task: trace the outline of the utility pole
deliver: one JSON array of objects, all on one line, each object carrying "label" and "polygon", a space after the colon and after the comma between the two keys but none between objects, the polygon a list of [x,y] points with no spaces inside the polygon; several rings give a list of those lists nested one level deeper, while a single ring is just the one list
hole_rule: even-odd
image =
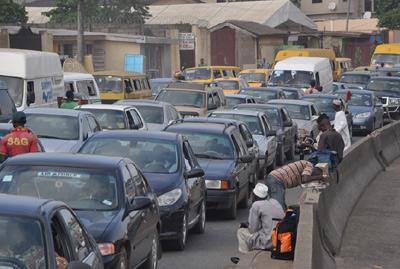
[{"label": "utility pole", "polygon": [[78,31],[77,40],[77,60],[82,64],[83,64],[84,58],[84,28],[83,9],[83,0],[78,0],[77,5],[77,33]]},{"label": "utility pole", "polygon": [[350,31],[349,30],[349,24],[350,14],[351,0],[347,0],[347,9],[346,24],[346,32]]}]

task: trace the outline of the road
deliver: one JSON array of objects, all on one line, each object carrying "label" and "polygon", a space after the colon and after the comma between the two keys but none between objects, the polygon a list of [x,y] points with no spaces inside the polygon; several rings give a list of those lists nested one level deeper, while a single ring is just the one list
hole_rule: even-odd
[{"label": "road", "polygon": [[[246,221],[248,216],[248,209],[238,210],[238,218],[232,221],[226,220],[217,212],[208,212],[208,214],[205,234],[201,235],[191,233],[188,238],[186,249],[182,252],[178,251],[171,251],[167,250],[163,252],[163,256],[159,264],[159,269],[221,269],[230,264],[230,257],[238,255],[236,233],[240,223]],[[286,199],[288,205],[297,203],[298,199],[301,194],[301,188],[296,188],[287,190]],[[353,143],[361,139],[361,137],[353,137]]]}]

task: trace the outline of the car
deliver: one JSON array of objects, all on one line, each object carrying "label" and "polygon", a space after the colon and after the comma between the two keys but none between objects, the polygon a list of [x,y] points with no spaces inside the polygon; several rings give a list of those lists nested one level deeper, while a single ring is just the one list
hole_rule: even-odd
[{"label": "car", "polygon": [[47,108],[29,108],[24,111],[27,119],[26,127],[32,130],[33,133],[38,137],[46,152],[73,152],[77,150],[85,140],[86,140],[94,133],[101,131],[101,128],[97,120],[94,115],[88,112],[69,109]]},{"label": "car", "polygon": [[322,113],[326,114],[329,118],[332,124],[335,118],[336,112],[333,108],[333,100],[338,99],[341,101],[341,110],[345,113],[348,125],[349,131],[350,136],[352,137],[352,129],[353,117],[351,111],[350,111],[346,109],[346,105],[344,99],[347,96],[340,96],[339,97],[337,93],[335,94],[313,94],[307,95],[303,97],[303,100],[311,102],[315,104],[318,109],[320,113]]},{"label": "car", "polygon": [[392,68],[380,68],[375,70],[371,70],[371,75],[374,76],[389,76],[400,77],[400,67],[394,67]]},{"label": "car", "polygon": [[242,137],[238,128],[234,125],[224,126],[226,125],[207,123],[209,124],[188,122],[183,121],[175,122],[166,127],[163,131],[178,133],[186,136],[205,174],[205,179],[207,190],[207,195],[206,200],[208,209],[212,209],[225,210],[224,215],[230,219],[235,219],[237,215],[237,206],[242,207],[247,207],[249,202],[249,196],[251,192],[250,179],[251,172],[249,168],[252,158],[249,153],[245,142]]},{"label": "car", "polygon": [[266,103],[270,100],[277,99],[284,99],[286,98],[285,93],[281,89],[269,87],[260,87],[256,88],[246,88],[241,90],[240,93],[241,94],[253,96],[256,100],[257,103]]},{"label": "car", "polygon": [[92,113],[96,118],[100,124],[103,130],[125,129],[142,130],[147,130],[147,126],[143,118],[138,109],[128,105],[119,105],[97,104],[91,104],[87,105],[81,105],[76,107],[75,110],[84,111]]},{"label": "car", "polygon": [[227,102],[226,108],[232,108],[237,105],[245,103],[244,104],[248,103],[252,104],[257,102],[256,101],[254,97],[248,95],[238,94],[228,94],[226,95],[225,95]]},{"label": "car", "polygon": [[304,95],[304,91],[302,89],[287,87],[276,87],[282,89],[286,97],[286,99],[293,99],[295,100],[302,99],[302,98]]},{"label": "car", "polygon": [[206,116],[210,112],[223,107],[225,104],[226,100],[222,98],[223,93],[221,88],[211,87],[201,84],[182,82],[178,82],[169,85],[168,88],[162,89],[155,98],[156,101],[163,101],[172,104],[181,114],[183,118],[187,116],[192,117]]},{"label": "car", "polygon": [[0,192],[10,194],[44,198],[62,201],[69,205],[79,217],[82,223],[97,242],[102,256],[105,268],[135,268],[143,264],[150,268],[156,268],[160,256],[159,239],[160,220],[156,197],[144,176],[131,160],[125,158],[65,153],[32,153],[17,156],[9,159],[0,167],[0,178],[5,179],[0,182]]},{"label": "car", "polygon": [[350,71],[342,74],[342,75],[339,82],[343,84],[348,85],[365,88],[367,86],[368,82],[371,77],[371,73],[368,71]]},{"label": "car", "polygon": [[15,105],[15,104],[8,91],[7,84],[4,82],[0,80],[0,123],[7,123],[12,119],[12,115],[17,111]]},{"label": "car", "polygon": [[400,77],[382,77],[376,76],[378,77],[372,77],[369,81],[366,87],[366,90],[373,91],[380,100],[383,105],[384,112],[385,118],[389,119],[400,120]]},{"label": "car", "polygon": [[276,163],[276,152],[278,143],[276,137],[276,132],[272,130],[271,124],[270,124],[265,113],[257,111],[235,110],[225,110],[221,111],[216,111],[210,114],[209,117],[214,118],[225,118],[234,120],[238,120],[246,123],[251,133],[259,148],[259,170],[257,171],[257,175],[259,179],[263,179],[267,174],[268,171],[275,169]]},{"label": "car", "polygon": [[[64,203],[57,201],[45,199],[39,199],[30,197],[0,194],[0,237],[2,253],[0,260],[0,268],[7,268],[23,269],[30,268],[47,268],[51,269],[64,268],[57,265],[56,257],[61,257],[65,259],[68,264],[68,269],[78,269],[82,268],[103,269],[102,257],[98,247],[92,236],[90,235],[72,210]],[[9,179],[11,175],[6,175]]]},{"label": "car", "polygon": [[192,117],[187,119],[186,117],[185,122],[203,123],[208,124],[206,123],[221,124],[225,126],[233,125],[240,129],[239,130],[245,142],[248,149],[250,155],[253,159],[250,166],[250,170],[255,172],[250,175],[250,184],[252,188],[256,185],[257,181],[256,175],[256,171],[259,171],[259,161],[258,163],[259,155],[259,147],[256,140],[255,141],[251,132],[246,123],[241,121],[222,118],[215,118],[207,117],[209,118],[197,117]]},{"label": "car", "polygon": [[[348,109],[352,114],[353,131],[357,132],[372,133],[375,129],[383,127],[384,123],[384,113],[381,101],[375,94],[373,91],[363,90],[351,90],[352,96],[348,104]],[[343,98],[347,95],[347,90],[341,90],[336,93]]]},{"label": "car", "polygon": [[302,142],[305,137],[310,137],[314,139],[318,136],[319,132],[317,121],[319,114],[317,107],[311,102],[306,101],[302,100],[272,100],[267,103],[272,104],[284,106],[288,111],[293,121],[297,123],[298,129],[298,135],[297,133],[298,142]]},{"label": "car", "polygon": [[[12,131],[13,127],[14,128],[12,124],[8,123],[0,123],[0,139],[1,139]],[[38,140],[39,152],[45,152],[44,148],[40,140]]]},{"label": "car", "polygon": [[101,132],[91,137],[78,152],[84,154],[93,154],[113,156],[122,156],[130,159],[136,163],[142,171],[158,198],[161,220],[161,226],[160,239],[166,241],[176,249],[181,250],[185,248],[188,232],[191,228],[198,233],[204,233],[206,217],[206,190],[203,171],[200,167],[187,139],[181,135],[167,132],[132,132],[124,130],[120,131]]},{"label": "car", "polygon": [[120,105],[126,105],[135,107],[138,110],[147,126],[148,129],[154,131],[159,131],[163,129],[170,122],[181,118],[180,114],[175,107],[168,103],[157,101],[152,100],[130,99],[126,99],[118,101],[113,104]]},{"label": "car", "polygon": [[175,82],[176,82],[176,80],[172,78],[153,78],[155,79],[150,79],[149,81],[152,94],[153,97],[157,96],[158,92],[162,89],[168,87],[169,84]]},{"label": "car", "polygon": [[235,109],[242,110],[247,110],[264,112],[267,116],[272,128],[272,130],[276,131],[276,135],[278,144],[277,151],[277,165],[284,165],[285,159],[290,160],[294,160],[295,156],[295,152],[297,141],[297,125],[291,118],[289,113],[285,107],[279,105],[265,104],[242,104],[235,107]]},{"label": "car", "polygon": [[239,93],[241,89],[250,87],[249,86],[248,83],[243,79],[237,77],[235,78],[222,78],[216,79],[214,83],[217,85],[215,86],[222,88],[225,95],[228,94],[237,94]]}]

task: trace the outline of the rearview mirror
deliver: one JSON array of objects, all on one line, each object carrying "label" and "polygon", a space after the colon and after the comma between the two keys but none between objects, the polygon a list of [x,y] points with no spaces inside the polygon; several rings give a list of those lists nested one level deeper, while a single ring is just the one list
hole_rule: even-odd
[{"label": "rearview mirror", "polygon": [[89,265],[85,263],[78,261],[72,261],[68,263],[67,269],[91,269],[93,268]]},{"label": "rearview mirror", "polygon": [[293,125],[293,123],[291,122],[287,122],[289,121],[283,123],[283,127],[292,127]]},{"label": "rearview mirror", "polygon": [[136,196],[131,202],[128,207],[129,211],[134,211],[139,210],[150,207],[152,205],[152,201],[149,197],[141,196]]},{"label": "rearview mirror", "polygon": [[193,178],[200,177],[204,176],[204,172],[202,168],[197,167],[185,173],[185,178],[190,179],[188,178]]},{"label": "rearview mirror", "polygon": [[267,130],[267,134],[268,138],[270,136],[276,136],[276,131],[274,130],[269,130],[268,132]]},{"label": "rearview mirror", "polygon": [[239,158],[239,162],[244,163],[248,163],[252,162],[253,158],[249,155],[245,155],[247,156],[243,156]]}]

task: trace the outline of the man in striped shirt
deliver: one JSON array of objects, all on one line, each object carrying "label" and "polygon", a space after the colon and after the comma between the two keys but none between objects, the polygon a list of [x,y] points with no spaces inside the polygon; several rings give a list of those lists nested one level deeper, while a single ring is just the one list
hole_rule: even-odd
[{"label": "man in striped shirt", "polygon": [[282,206],[284,210],[286,210],[285,195],[285,190],[288,188],[293,188],[305,183],[315,180],[322,180],[322,170],[314,167],[312,163],[304,160],[300,160],[286,165],[274,170],[267,176],[266,180],[266,184],[270,191],[270,197],[277,200]]}]

